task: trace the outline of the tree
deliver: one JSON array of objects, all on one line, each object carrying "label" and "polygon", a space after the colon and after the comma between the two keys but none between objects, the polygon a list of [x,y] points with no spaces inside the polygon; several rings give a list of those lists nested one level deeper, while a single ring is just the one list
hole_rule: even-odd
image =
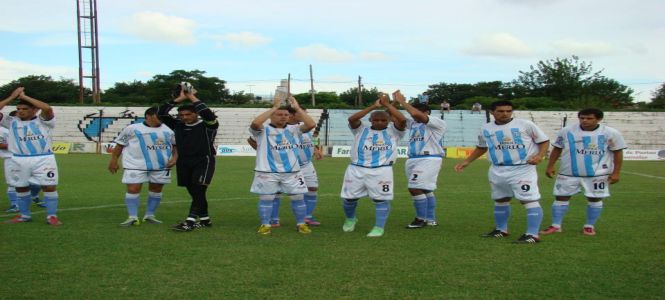
[{"label": "tree", "polygon": [[[371,103],[374,103],[379,97],[380,91],[375,87],[368,90],[363,88],[361,91],[362,99],[362,103],[360,103],[361,108],[367,106]],[[356,100],[358,97],[358,88],[354,87],[340,94],[339,97],[342,102],[355,107],[356,105]]]},{"label": "tree", "polygon": [[140,81],[133,81],[128,83],[122,82],[118,82],[112,87],[105,90],[102,97],[104,103],[122,103],[120,102],[129,103],[148,103],[150,102],[147,96],[147,91],[148,87],[147,84]]},{"label": "tree", "polygon": [[[79,87],[73,80],[61,78],[60,80],[53,80],[52,77],[44,75],[30,75],[10,82],[0,87],[0,97],[6,97],[16,88],[21,86],[25,87],[26,94],[30,95],[30,96],[48,103],[78,103]],[[91,92],[89,89],[85,89],[84,93],[89,96]]]},{"label": "tree", "polygon": [[180,70],[175,70],[167,75],[155,75],[152,79],[147,82],[146,96],[149,100],[157,103],[169,98],[173,90],[180,82],[185,81],[190,82],[198,92],[198,97],[206,102],[215,103],[219,103],[228,98],[229,93],[225,86],[225,81],[215,77],[209,77],[205,76],[206,71],[194,70],[190,71]]},{"label": "tree", "polygon": [[504,83],[500,81],[493,81],[489,82],[480,82],[473,84],[469,84],[441,83],[430,85],[425,94],[429,96],[429,102],[432,104],[439,104],[444,101],[448,101],[452,107],[462,104],[468,99],[474,97],[511,99],[515,96],[516,92],[513,86],[509,83]]},{"label": "tree", "polygon": [[[316,108],[325,107],[329,108],[334,107],[340,107],[345,105],[340,99],[336,92],[318,92],[315,94]],[[300,105],[304,107],[311,108],[311,93],[301,93],[294,96]]]},{"label": "tree", "polygon": [[648,105],[649,107],[654,108],[665,108],[665,83],[663,83],[657,90],[653,92],[653,98],[652,96],[651,101]]}]

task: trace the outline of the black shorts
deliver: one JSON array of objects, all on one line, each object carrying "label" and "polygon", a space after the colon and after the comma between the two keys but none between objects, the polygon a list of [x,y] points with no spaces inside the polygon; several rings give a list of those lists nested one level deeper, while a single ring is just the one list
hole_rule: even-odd
[{"label": "black shorts", "polygon": [[178,186],[203,185],[210,185],[215,169],[215,157],[205,156],[200,158],[178,158],[176,166]]}]

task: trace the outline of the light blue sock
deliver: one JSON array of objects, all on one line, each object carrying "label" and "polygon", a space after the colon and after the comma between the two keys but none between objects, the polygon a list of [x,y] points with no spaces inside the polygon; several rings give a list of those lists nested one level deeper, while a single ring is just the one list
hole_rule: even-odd
[{"label": "light blue sock", "polygon": [[436,203],[436,198],[434,194],[435,193],[430,192],[426,194],[427,198],[427,220],[435,221],[436,219],[435,215]]},{"label": "light blue sock", "polygon": [[306,218],[312,218],[313,214],[313,212],[317,204],[317,192],[308,191],[304,196],[304,199],[307,207],[306,214]]},{"label": "light blue sock", "polygon": [[600,216],[603,209],[603,203],[602,201],[598,201],[596,202],[588,202],[587,211],[587,217],[585,226],[589,226],[593,227]]},{"label": "light blue sock", "polygon": [[29,191],[25,191],[27,192],[17,192],[17,202],[20,214],[23,216],[27,217],[31,217],[31,213],[30,209],[31,199]]},{"label": "light blue sock", "polygon": [[552,205],[552,226],[556,227],[561,228],[562,222],[564,217],[568,210],[569,206],[569,201],[555,201]]},{"label": "light blue sock", "polygon": [[258,212],[260,220],[262,225],[269,225],[270,223],[271,214],[273,207],[273,200],[272,198],[268,200],[266,199],[260,199],[258,205]]},{"label": "light blue sock", "polygon": [[526,209],[527,219],[527,234],[534,236],[539,236],[539,230],[543,217],[543,211],[538,201],[532,201],[523,205]]},{"label": "light blue sock", "polygon": [[510,215],[511,208],[510,207],[510,202],[495,202],[494,212],[494,216],[496,225],[496,229],[500,230],[504,232],[508,232],[508,222]]},{"label": "light blue sock", "polygon": [[358,199],[343,199],[343,207],[346,218],[351,219],[355,218],[356,214],[356,208],[358,204]]},{"label": "light blue sock", "polygon": [[41,190],[41,186],[37,185],[32,185],[32,183],[29,187],[30,189],[31,199],[39,199],[39,194]]},{"label": "light blue sock", "polygon": [[390,201],[380,201],[374,200],[375,206],[375,227],[385,228],[384,227],[390,212]]},{"label": "light blue sock", "polygon": [[306,214],[307,208],[306,204],[303,198],[304,198],[302,194],[298,194],[300,195],[290,195],[291,200],[291,204],[292,210],[296,219],[296,224],[303,224],[305,223],[304,219]]},{"label": "light blue sock", "polygon": [[129,218],[130,217],[134,218],[138,218],[139,197],[139,194],[134,194],[126,193],[125,197],[125,201],[127,208]]},{"label": "light blue sock", "polygon": [[279,221],[279,212],[281,203],[281,199],[279,195],[276,195],[273,201],[272,205],[272,209],[270,219],[273,221]]},{"label": "light blue sock", "polygon": [[47,215],[48,216],[54,216],[57,214],[58,204],[58,194],[57,190],[52,192],[44,192],[44,199],[46,207]]},{"label": "light blue sock", "polygon": [[7,196],[10,203],[10,206],[16,206],[17,204],[17,194],[14,187],[8,186],[7,191]]},{"label": "light blue sock", "polygon": [[147,207],[145,215],[148,216],[154,216],[156,212],[156,210],[159,206],[161,202],[162,197],[162,193],[149,192],[148,195],[147,203]]},{"label": "light blue sock", "polygon": [[413,196],[412,195],[413,203],[416,213],[416,217],[423,220],[427,219],[428,199],[426,195],[425,194],[422,194]]}]

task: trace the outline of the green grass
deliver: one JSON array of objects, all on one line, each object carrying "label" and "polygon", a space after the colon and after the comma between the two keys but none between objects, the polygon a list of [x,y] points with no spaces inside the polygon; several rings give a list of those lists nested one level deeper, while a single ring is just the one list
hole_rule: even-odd
[{"label": "green grass", "polygon": [[[456,160],[447,159],[444,163],[437,190],[439,227],[416,230],[403,229],[414,216],[412,203],[406,191],[402,159],[395,168],[396,195],[384,237],[376,239],[364,237],[373,225],[373,206],[368,199],[361,200],[358,211],[359,223],[355,233],[342,233],[341,226],[344,218],[339,197],[342,176],[349,159],[328,159],[316,163],[321,185],[317,216],[324,224],[305,237],[296,232],[288,201],[282,202],[282,227],[274,230],[272,236],[260,236],[255,233],[258,222],[255,195],[249,194],[254,158],[218,158],[217,173],[208,194],[215,227],[188,233],[171,232],[167,227],[186,216],[190,201],[185,190],[173,184],[166,187],[158,216],[166,224],[122,228],[117,225],[126,218],[120,174],[112,175],[105,171],[109,156],[85,155],[58,155],[60,174],[60,217],[64,225],[56,229],[43,224],[44,210],[34,207],[34,223],[12,225],[0,223],[0,298],[59,298],[63,299],[102,298],[278,298],[282,299],[317,298],[559,298],[662,298],[665,281],[665,202],[663,196],[664,179],[624,173],[619,184],[612,186],[612,197],[605,201],[605,210],[597,225],[598,236],[588,237],[580,233],[585,217],[585,200],[576,195],[564,224],[564,233],[545,237],[539,245],[515,245],[511,243],[525,228],[524,208],[514,202],[510,224],[511,238],[502,240],[481,239],[478,235],[493,228],[492,206],[486,175],[487,163],[479,160],[458,175],[451,170]],[[664,162],[626,162],[625,171],[663,177]],[[541,175],[540,184],[545,215],[543,227],[549,224],[552,181]]]}]

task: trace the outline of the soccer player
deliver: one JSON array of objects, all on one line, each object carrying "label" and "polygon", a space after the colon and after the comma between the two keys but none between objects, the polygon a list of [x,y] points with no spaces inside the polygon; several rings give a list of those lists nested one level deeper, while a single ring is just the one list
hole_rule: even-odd
[{"label": "soccer player", "polygon": [[489,151],[488,159],[491,164],[488,175],[492,191],[491,196],[495,202],[494,211],[494,216],[496,224],[495,230],[483,235],[483,237],[494,238],[500,238],[508,236],[508,221],[510,214],[510,200],[514,197],[522,203],[526,210],[527,218],[527,231],[514,243],[536,243],[540,241],[538,233],[543,214],[542,209],[539,203],[540,197],[537,174],[536,165],[542,161],[549,147],[549,140],[540,128],[530,121],[522,119],[512,119],[513,105],[510,101],[500,100],[492,103],[489,109],[495,121],[482,125],[478,139],[478,144],[469,157],[455,166],[455,171],[460,172],[472,162]]},{"label": "soccer player", "polygon": [[[618,130],[599,123],[603,118],[603,111],[593,108],[587,108],[578,112],[579,122],[566,127],[560,131],[554,144],[547,164],[546,175],[550,178],[556,177],[554,188],[555,201],[552,206],[552,225],[539,233],[545,235],[562,231],[562,221],[568,209],[571,196],[578,193],[583,188],[588,201],[586,222],[582,231],[584,235],[596,235],[594,226],[603,209],[603,199],[610,197],[609,186],[619,181],[623,158],[623,151],[626,147],[623,137]],[[555,163],[561,157],[559,175],[556,176]]]},{"label": "soccer player", "polygon": [[[256,117],[252,122],[249,130],[257,144],[257,152],[254,178],[250,191],[259,195],[258,211],[261,224],[258,230],[259,234],[267,235],[271,233],[270,219],[273,208],[273,201],[279,191],[288,195],[291,200],[292,209],[296,218],[296,228],[299,233],[306,234],[311,233],[309,226],[305,223],[306,207],[304,195],[308,190],[300,168],[299,161],[295,150],[298,146],[300,135],[308,132],[315,127],[316,123],[300,107],[295,98],[289,96],[288,103],[295,111],[297,117],[303,121],[303,125],[295,126],[288,126],[289,115],[288,108],[281,106],[280,97],[275,97],[272,108]],[[263,124],[269,119],[269,124]]]},{"label": "soccer player", "polygon": [[422,228],[426,226],[438,226],[435,216],[436,199],[433,191],[437,188],[437,180],[441,166],[444,153],[441,143],[447,125],[443,120],[429,117],[431,110],[427,104],[421,103],[410,105],[400,91],[393,93],[393,98],[414,118],[406,120],[406,127],[409,132],[408,157],[405,167],[408,183],[408,189],[413,201],[416,213],[415,219],[405,227],[412,229]]},{"label": "soccer player", "polygon": [[[205,103],[196,97],[197,91],[187,83],[179,84],[172,95],[174,99],[158,107],[158,115],[161,121],[175,132],[175,139],[178,149],[178,158],[176,164],[177,182],[179,186],[185,186],[192,199],[191,204],[187,218],[182,222],[173,226],[172,230],[188,232],[198,228],[211,227],[212,223],[209,214],[206,193],[215,171],[215,159],[216,153],[214,142],[219,124],[213,111],[208,108]],[[188,101],[192,103],[178,107],[178,120],[168,113],[176,105]]]},{"label": "soccer player", "polygon": [[58,167],[52,149],[51,132],[55,126],[55,116],[52,108],[46,103],[26,95],[22,86],[13,91],[11,95],[0,102],[0,110],[16,98],[20,99],[16,106],[17,112],[15,117],[7,116],[0,112],[0,126],[4,127],[9,129],[8,150],[13,154],[7,166],[11,175],[7,180],[8,185],[15,187],[16,191],[19,214],[9,222],[14,223],[31,222],[32,218],[30,208],[30,183],[41,185],[43,190],[47,213],[46,221],[48,225],[57,226],[62,224],[56,215],[58,206],[58,194],[56,189],[58,182]]},{"label": "soccer player", "polygon": [[[393,198],[393,171],[392,167],[397,157],[397,148],[398,142],[405,134],[406,119],[390,102],[389,97],[385,94],[381,94],[378,100],[369,107],[357,112],[348,118],[349,126],[355,137],[351,147],[351,164],[346,168],[342,189],[340,196],[343,200],[343,207],[346,218],[342,228],[344,232],[354,232],[357,221],[356,210],[359,198],[369,196],[375,205],[375,225],[367,235],[369,237],[383,237],[385,224],[389,215],[390,207],[390,202]],[[370,113],[370,127],[362,123],[361,119]],[[386,110],[375,110],[382,107]]]},{"label": "soccer player", "polygon": [[144,113],[145,121],[142,123],[135,123],[124,128],[115,140],[116,145],[112,153],[108,168],[111,173],[115,174],[119,168],[118,159],[122,155],[123,174],[122,183],[127,184],[127,191],[125,195],[125,201],[128,212],[128,219],[119,225],[127,227],[139,225],[138,211],[142,186],[145,181],[149,183],[149,191],[147,201],[147,208],[143,219],[144,223],[158,224],[163,223],[154,216],[162,198],[162,191],[164,184],[171,182],[170,169],[177,162],[177,153],[174,132],[160,121],[157,115],[157,107],[150,107]]}]

